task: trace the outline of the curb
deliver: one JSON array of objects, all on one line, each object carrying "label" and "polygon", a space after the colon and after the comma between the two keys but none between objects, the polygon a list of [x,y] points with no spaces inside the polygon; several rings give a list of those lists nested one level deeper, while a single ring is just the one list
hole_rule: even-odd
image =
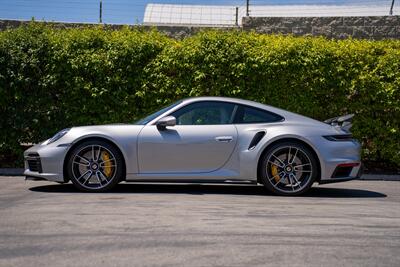
[{"label": "curb", "polygon": [[[400,175],[396,175],[378,174],[363,174],[359,180],[382,181],[400,181]],[[24,169],[22,168],[0,168],[0,176],[23,176]]]},{"label": "curb", "polygon": [[392,181],[400,181],[400,175],[395,175],[377,174],[363,174],[360,179],[361,180],[375,180]]},{"label": "curb", "polygon": [[3,176],[22,176],[24,171],[24,169],[22,168],[0,168],[0,175]]}]

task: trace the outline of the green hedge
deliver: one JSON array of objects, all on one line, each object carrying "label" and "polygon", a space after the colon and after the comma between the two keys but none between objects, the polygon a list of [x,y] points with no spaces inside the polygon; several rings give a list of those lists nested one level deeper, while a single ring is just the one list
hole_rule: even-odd
[{"label": "green hedge", "polygon": [[63,128],[76,125],[122,122],[131,122],[159,107],[183,97],[209,95],[230,96],[254,100],[279,107],[321,120],[346,113],[356,113],[352,132],[363,144],[363,159],[381,161],[400,166],[400,41],[390,40],[380,41],[352,40],[334,41],[323,38],[268,35],[236,31],[205,31],[181,40],[171,39],[156,31],[123,29],[117,31],[105,30],[100,27],[80,29],[56,29],[36,23],[16,29],[0,32],[0,153],[7,151],[20,152],[20,143],[37,142],[46,138]]}]

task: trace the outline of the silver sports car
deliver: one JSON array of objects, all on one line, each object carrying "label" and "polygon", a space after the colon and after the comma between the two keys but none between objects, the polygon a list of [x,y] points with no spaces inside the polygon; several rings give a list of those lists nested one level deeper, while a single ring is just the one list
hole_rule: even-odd
[{"label": "silver sports car", "polygon": [[75,127],[62,130],[51,138],[24,151],[26,179],[38,180],[42,179],[63,183],[71,181],[81,191],[97,192],[109,190],[121,181],[133,182],[138,181],[165,182],[244,183],[262,184],[273,193],[283,195],[298,195],[304,193],[316,182],[321,184],[348,180],[358,178],[361,172],[360,145],[349,132],[352,115],[342,116],[322,122],[270,106],[246,100],[218,97],[201,97],[182,100],[164,108],[132,124],[121,124]]}]

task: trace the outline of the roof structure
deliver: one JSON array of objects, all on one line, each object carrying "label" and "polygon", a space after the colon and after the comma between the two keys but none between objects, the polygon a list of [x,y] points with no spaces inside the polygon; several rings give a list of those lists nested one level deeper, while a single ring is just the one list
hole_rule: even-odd
[{"label": "roof structure", "polygon": [[196,5],[184,5],[162,4],[148,4],[146,7],[143,22],[144,24],[159,25],[174,25],[178,24],[189,25],[228,25],[226,26],[235,25],[236,15],[236,7],[232,6],[218,6]]},{"label": "roof structure", "polygon": [[[201,5],[186,5],[164,4],[149,4],[146,6],[143,23],[146,25],[175,25],[230,26],[241,25],[242,19],[245,15],[246,11],[244,6],[237,7],[233,6]],[[375,4],[373,5],[268,5],[250,6],[250,16],[255,17],[324,17],[347,16],[383,16],[389,14],[389,6]],[[400,7],[396,6],[393,11],[393,15],[400,15]]]}]

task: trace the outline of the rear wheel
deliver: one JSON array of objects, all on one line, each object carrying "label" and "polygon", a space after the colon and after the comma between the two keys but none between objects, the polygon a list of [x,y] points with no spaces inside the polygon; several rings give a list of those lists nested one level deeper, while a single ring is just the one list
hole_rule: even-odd
[{"label": "rear wheel", "polygon": [[67,167],[68,175],[75,187],[82,191],[93,192],[103,192],[109,190],[122,180],[123,172],[123,162],[122,157],[118,149],[104,141],[96,140],[83,142],[74,149],[70,155]]},{"label": "rear wheel", "polygon": [[261,159],[260,170],[261,178],[265,187],[272,192],[279,195],[293,196],[302,194],[309,190],[318,175],[317,161],[311,151],[305,146],[299,143],[291,142],[283,142],[272,146],[267,151]]}]

